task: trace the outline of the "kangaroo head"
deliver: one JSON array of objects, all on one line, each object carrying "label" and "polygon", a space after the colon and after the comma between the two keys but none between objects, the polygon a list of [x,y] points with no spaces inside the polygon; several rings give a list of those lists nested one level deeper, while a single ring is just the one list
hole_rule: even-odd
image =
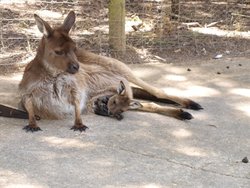
[{"label": "kangaroo head", "polygon": [[119,85],[117,89],[117,94],[116,94],[111,97],[110,98],[108,102],[108,109],[112,116],[114,116],[118,119],[122,119],[121,113],[126,111],[129,109],[134,109],[142,107],[140,106],[142,105],[138,102],[133,100],[132,97],[132,91],[129,85],[124,83],[123,81],[120,81]]},{"label": "kangaroo head", "polygon": [[43,37],[40,46],[38,50],[38,54],[41,58],[44,65],[48,70],[56,72],[67,72],[71,74],[78,72],[79,67],[79,63],[75,54],[77,49],[76,44],[68,35],[70,30],[75,22],[75,14],[72,10],[67,16],[61,26],[56,28],[52,28],[47,22],[42,19],[36,14],[34,15],[36,23],[40,32],[43,33]]},{"label": "kangaroo head", "polygon": [[117,114],[121,114],[123,112],[128,110],[131,99],[128,94],[127,91],[126,87],[123,81],[120,81],[120,83],[117,89],[117,94],[116,94],[111,97],[110,98],[108,102],[108,106],[109,112],[113,115]]}]

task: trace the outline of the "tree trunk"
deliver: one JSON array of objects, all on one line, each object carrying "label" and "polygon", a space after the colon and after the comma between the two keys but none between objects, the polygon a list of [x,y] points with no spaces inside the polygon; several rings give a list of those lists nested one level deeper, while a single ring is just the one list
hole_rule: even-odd
[{"label": "tree trunk", "polygon": [[114,49],[115,51],[120,52],[123,54],[125,53],[126,49],[126,45],[125,26],[125,0],[110,0],[109,7],[109,41],[110,47]]}]

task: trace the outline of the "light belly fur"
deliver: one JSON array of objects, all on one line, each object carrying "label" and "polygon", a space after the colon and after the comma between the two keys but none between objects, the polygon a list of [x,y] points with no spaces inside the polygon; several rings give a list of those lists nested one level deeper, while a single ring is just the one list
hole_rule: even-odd
[{"label": "light belly fur", "polygon": [[74,115],[75,108],[72,101],[73,101],[71,92],[73,88],[76,91],[78,100],[79,100],[80,104],[81,111],[85,110],[87,98],[87,93],[86,89],[80,88],[79,87],[74,77],[62,75],[56,78],[51,79],[44,79],[44,81],[40,82],[32,88],[31,97],[33,104],[35,114],[43,118],[50,119],[62,119],[67,118]]}]

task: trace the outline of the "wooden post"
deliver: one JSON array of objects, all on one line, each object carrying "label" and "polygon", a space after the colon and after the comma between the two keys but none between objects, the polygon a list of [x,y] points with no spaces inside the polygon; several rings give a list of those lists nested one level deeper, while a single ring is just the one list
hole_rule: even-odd
[{"label": "wooden post", "polygon": [[174,19],[178,19],[179,14],[180,2],[179,0],[171,0],[171,15],[172,13],[171,18]]},{"label": "wooden post", "polygon": [[110,47],[114,49],[116,51],[122,54],[124,54],[126,50],[126,45],[125,26],[125,0],[110,0],[109,7],[109,41]]}]

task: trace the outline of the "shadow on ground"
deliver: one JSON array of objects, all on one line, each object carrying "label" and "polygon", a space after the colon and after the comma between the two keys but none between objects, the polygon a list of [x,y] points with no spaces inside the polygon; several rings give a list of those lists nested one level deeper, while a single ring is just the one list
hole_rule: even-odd
[{"label": "shadow on ground", "polygon": [[[103,187],[107,188],[120,187],[132,188],[137,187],[143,188],[152,187],[156,188],[169,187],[249,187],[250,177],[249,165],[241,162],[245,155],[249,157],[250,145],[249,121],[250,117],[249,59],[240,58],[238,59],[229,59],[213,60],[206,62],[185,63],[176,65],[155,63],[131,66],[136,75],[169,93],[189,97],[203,105],[204,111],[189,111],[196,118],[190,121],[179,121],[162,115],[138,112],[126,112],[124,120],[120,121],[91,114],[83,115],[83,120],[90,129],[85,133],[80,133],[69,130],[73,123],[73,119],[55,121],[41,120],[39,124],[43,131],[31,134],[23,131],[22,127],[27,124],[27,120],[0,118],[0,165],[0,187]],[[12,75],[0,76],[0,102],[12,105],[16,105],[18,101],[17,92],[17,85],[23,73],[17,73]],[[187,71],[188,67],[192,71]]]}]

